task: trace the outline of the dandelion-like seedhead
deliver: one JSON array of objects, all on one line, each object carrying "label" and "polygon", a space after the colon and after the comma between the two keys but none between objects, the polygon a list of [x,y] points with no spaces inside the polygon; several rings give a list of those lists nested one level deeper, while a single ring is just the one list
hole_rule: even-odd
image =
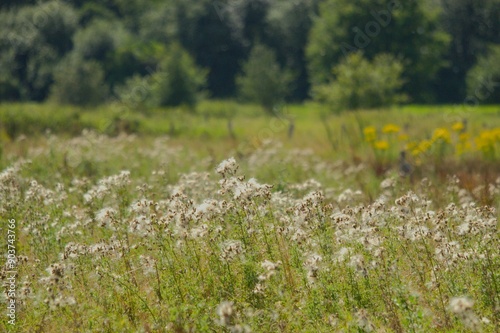
[{"label": "dandelion-like seedhead", "polygon": [[241,242],[236,240],[229,240],[221,244],[221,250],[220,259],[224,261],[231,261],[235,259],[244,252],[243,247]]},{"label": "dandelion-like seedhead", "polygon": [[234,303],[229,301],[223,301],[223,302],[219,304],[216,311],[219,318],[219,323],[221,326],[228,327],[232,325],[233,323],[235,314]]},{"label": "dandelion-like seedhead", "polygon": [[[141,329],[155,331],[166,325],[169,330],[246,332],[266,328],[284,331],[316,328],[336,331],[431,331],[445,329],[495,331],[495,264],[498,260],[498,197],[500,193],[500,180],[476,182],[480,178],[451,177],[446,181],[432,177],[420,182],[399,178],[393,169],[366,187],[369,164],[322,159],[309,149],[285,149],[274,142],[264,142],[243,154],[241,169],[233,158],[221,162],[212,173],[213,160],[172,146],[168,139],[155,139],[138,147],[135,137],[110,138],[86,131],[85,137],[65,142],[77,151],[69,157],[64,172],[41,179],[25,173],[21,164],[15,164],[0,172],[0,215],[16,218],[17,264],[19,273],[16,296],[27,322],[45,322],[57,331],[75,313],[87,316],[98,324],[105,312],[111,317],[122,318],[123,329],[133,330],[133,322]],[[395,130],[381,128],[373,141],[388,140],[390,153],[396,139]],[[41,168],[39,157],[51,156],[48,147],[26,153]],[[69,149],[60,138],[52,137],[48,144],[55,153]],[[462,290],[474,297],[448,297],[449,290]],[[85,168],[85,162],[99,167],[72,174],[74,168]],[[122,330],[111,318],[106,324],[110,330]],[[9,278],[4,264],[0,269],[0,279]],[[432,143],[434,149],[436,144],[448,145],[442,138]],[[124,163],[109,165],[121,157]],[[149,170],[143,161],[154,166],[154,171]],[[46,319],[38,317],[48,308]],[[124,166],[131,172],[119,172]],[[248,175],[238,173],[248,169]]]},{"label": "dandelion-like seedhead", "polygon": [[470,298],[466,297],[454,297],[450,299],[448,309],[454,314],[458,317],[465,326],[473,331],[479,331],[481,328],[481,321],[474,312],[473,309],[474,302]]},{"label": "dandelion-like seedhead", "polygon": [[220,174],[223,178],[234,175],[239,167],[239,166],[236,161],[233,157],[230,158],[221,162],[216,168],[216,172]]}]

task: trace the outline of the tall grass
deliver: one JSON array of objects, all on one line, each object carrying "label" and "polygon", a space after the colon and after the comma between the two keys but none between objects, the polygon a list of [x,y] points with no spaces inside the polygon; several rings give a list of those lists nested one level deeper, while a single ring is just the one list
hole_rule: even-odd
[{"label": "tall grass", "polygon": [[[6,146],[0,178],[0,215],[3,220],[16,219],[18,240],[17,321],[14,331],[21,332],[275,332],[464,332],[468,331],[497,332],[500,328],[500,259],[498,229],[500,182],[493,180],[485,184],[465,183],[458,177],[424,177],[413,180],[398,175],[397,165],[377,177],[369,163],[353,160],[349,149],[337,155],[321,153],[321,149],[296,148],[293,143],[282,144],[274,138],[249,140],[244,148],[227,139],[204,140],[161,137],[142,137],[124,134],[112,137],[85,130],[81,136],[71,138],[49,135],[12,142]],[[346,138],[349,148],[371,152],[362,134]],[[299,131],[291,142],[310,141]],[[489,205],[482,205],[481,196],[486,190],[491,200]],[[348,122],[346,131],[362,130],[362,126]],[[2,317],[0,327],[4,332],[11,328]]]}]

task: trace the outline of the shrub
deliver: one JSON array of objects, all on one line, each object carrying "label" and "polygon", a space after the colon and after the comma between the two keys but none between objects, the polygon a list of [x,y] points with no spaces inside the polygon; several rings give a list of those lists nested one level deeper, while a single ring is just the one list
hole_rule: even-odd
[{"label": "shrub", "polygon": [[84,60],[80,57],[74,54],[70,54],[60,62],[55,71],[54,76],[54,82],[51,93],[53,99],[60,104],[68,104],[82,106],[93,106],[103,102],[108,97],[108,88],[104,81],[104,73],[100,65],[96,62],[92,60]]},{"label": "shrub", "polygon": [[115,49],[117,46],[119,37],[125,33],[120,23],[101,20],[98,19],[93,21],[86,27],[77,31],[74,37],[74,51],[85,60],[93,59],[101,62],[106,60]]},{"label": "shrub", "polygon": [[248,61],[243,66],[243,74],[237,77],[236,81],[239,89],[239,93],[242,99],[260,104],[266,112],[272,114],[274,106],[283,101],[289,92],[292,80],[292,76],[289,71],[281,69],[272,50],[263,45],[258,44],[253,47],[250,53]]},{"label": "shrub", "polygon": [[500,77],[500,68],[498,65],[500,62],[500,46],[496,45],[489,48],[489,49],[486,55],[479,58],[477,64],[467,73],[467,87],[468,95],[467,102],[476,104],[480,102],[485,103],[500,103]]},{"label": "shrub", "polygon": [[71,38],[77,27],[77,14],[73,7],[60,1],[39,1],[37,5],[23,6],[16,10],[0,11],[0,100],[32,100],[41,101],[46,98],[53,80],[53,70],[62,57],[72,46]]},{"label": "shrub", "polygon": [[403,91],[409,95],[413,102],[429,102],[434,96],[436,92],[432,84],[439,70],[446,65],[444,57],[449,43],[449,36],[441,30],[439,6],[430,5],[433,1],[410,1],[364,0],[320,0],[318,15],[315,19],[309,35],[306,52],[308,63],[310,79],[313,84],[325,84],[330,78],[330,70],[351,53],[359,51],[363,52],[366,58],[372,60],[380,53],[389,53],[404,60],[403,76],[405,80]]},{"label": "shrub", "polygon": [[154,105],[152,90],[152,81],[150,76],[133,75],[126,80],[124,84],[114,89],[114,92],[120,102],[127,106],[128,109],[135,110],[145,113]]},{"label": "shrub", "polygon": [[373,108],[391,105],[400,102],[404,100],[404,95],[399,92],[403,84],[401,77],[403,66],[400,62],[392,56],[387,54],[380,54],[371,62],[365,59],[360,51],[349,55],[347,59],[332,69],[334,79],[329,83],[325,85],[316,86],[313,91],[314,97],[317,101],[327,104],[334,110],[339,111],[366,108]]},{"label": "shrub", "polygon": [[151,89],[155,104],[162,106],[179,106],[184,105],[190,108],[194,108],[203,95],[203,91],[206,81],[206,71],[199,69],[190,55],[178,45],[173,45],[167,52],[165,58],[161,61],[157,71],[150,77]]},{"label": "shrub", "polygon": [[60,107],[54,108],[54,106],[49,104],[33,104],[9,103],[4,105],[0,110],[0,142],[16,138],[23,134],[32,136],[43,134],[49,131],[52,133],[65,133],[71,135],[79,135],[84,128],[93,129],[97,128],[96,124],[82,118],[80,111],[72,107]]}]

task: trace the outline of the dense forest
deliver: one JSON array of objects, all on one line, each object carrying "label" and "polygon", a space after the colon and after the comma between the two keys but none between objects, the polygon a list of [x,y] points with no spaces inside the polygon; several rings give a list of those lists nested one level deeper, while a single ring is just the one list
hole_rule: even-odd
[{"label": "dense forest", "polygon": [[63,104],[92,105],[115,100],[135,99],[145,105],[195,105],[200,96],[211,98],[240,98],[257,102],[269,109],[279,100],[298,102],[311,98],[328,103],[340,103],[347,108],[368,107],[398,102],[411,103],[463,103],[473,99],[482,103],[500,102],[500,0],[436,0],[414,1],[358,0],[188,0],[22,1],[4,0],[0,4],[0,101],[37,101],[54,100]]}]

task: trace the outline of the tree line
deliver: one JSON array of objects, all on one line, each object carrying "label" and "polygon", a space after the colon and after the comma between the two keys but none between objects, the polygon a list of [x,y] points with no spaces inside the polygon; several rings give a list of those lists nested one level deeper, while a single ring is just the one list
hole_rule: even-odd
[{"label": "tree line", "polygon": [[334,109],[373,107],[395,103],[462,103],[473,97],[483,103],[500,103],[500,0],[164,0],[125,0],[83,1],[79,0],[19,1],[7,0],[0,3],[0,101],[37,101],[54,100],[61,103],[81,105],[94,105],[114,99],[126,100],[139,108],[169,105],[186,105],[193,107],[200,98],[237,98],[257,102],[270,112],[275,104],[286,100],[298,102],[310,98],[326,103]]}]

